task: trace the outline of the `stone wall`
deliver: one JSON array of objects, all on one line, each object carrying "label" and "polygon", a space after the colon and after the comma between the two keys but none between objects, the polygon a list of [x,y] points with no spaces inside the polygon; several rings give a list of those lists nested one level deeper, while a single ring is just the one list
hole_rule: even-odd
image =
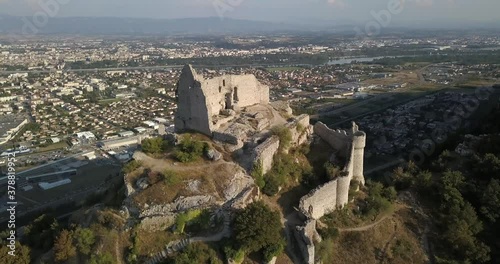
[{"label": "stone wall", "polygon": [[352,140],[350,136],[347,131],[343,130],[333,130],[329,128],[321,122],[317,122],[314,126],[314,133],[326,142],[334,149],[338,151],[338,155],[342,157],[348,157],[349,153],[349,146]]},{"label": "stone wall", "polygon": [[[343,175],[319,187],[312,191],[307,195],[301,198],[299,206],[300,210],[307,218],[318,219],[331,212],[346,205],[349,200],[349,191],[351,182],[353,179],[358,181],[364,185],[363,166],[364,150],[366,139],[365,133],[357,130],[357,125],[353,123],[352,132],[330,129],[322,123],[318,122],[314,127],[317,134],[333,148],[339,151],[336,147],[347,148],[347,158],[345,167],[343,169]],[[343,137],[347,142],[340,142]]]},{"label": "stone wall", "polygon": [[174,214],[169,214],[171,215],[158,216],[146,217],[141,220],[140,224],[140,228],[144,230],[151,231],[163,231],[167,228],[171,226],[175,223],[176,215]]},{"label": "stone wall", "polygon": [[265,141],[261,144],[257,146],[254,150],[253,158],[254,162],[261,162],[262,164],[263,172],[264,174],[268,172],[272,167],[273,158],[274,156],[277,152],[278,151],[280,142],[279,137],[275,136],[272,136]]},{"label": "stone wall", "polygon": [[307,220],[304,226],[298,226],[294,233],[297,243],[300,249],[303,254],[302,255],[304,263],[313,264],[315,263],[315,249],[314,242],[321,242],[321,236],[317,233],[316,228],[316,220]]},{"label": "stone wall", "polygon": [[212,122],[213,117],[219,115],[222,110],[231,109],[236,109],[257,104],[269,104],[269,87],[260,83],[253,75],[226,75],[210,79],[205,79],[197,73],[190,65],[186,65],[182,71],[180,79],[177,85],[178,107],[175,117],[175,128],[177,132],[192,130],[211,136],[217,125]]},{"label": "stone wall", "polygon": [[175,116],[174,122],[176,131],[180,131],[193,130],[207,135],[211,135],[211,128],[210,130],[211,118],[207,108],[206,99],[201,82],[202,78],[198,76],[191,66],[187,66],[183,68],[177,89],[178,103],[178,107]]},{"label": "stone wall", "polygon": [[310,135],[312,134],[309,115],[304,114],[297,117],[292,121],[286,124],[286,127],[289,128],[292,135],[292,143],[295,147],[296,146],[303,144],[307,141]]}]

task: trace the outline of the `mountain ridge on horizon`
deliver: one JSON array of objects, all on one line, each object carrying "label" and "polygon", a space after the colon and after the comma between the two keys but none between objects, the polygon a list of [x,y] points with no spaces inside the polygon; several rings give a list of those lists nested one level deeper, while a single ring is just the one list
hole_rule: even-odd
[{"label": "mountain ridge on horizon", "polygon": [[[17,34],[96,34],[110,35],[117,34],[151,35],[160,34],[202,34],[266,33],[281,32],[354,32],[355,21],[337,21],[330,20],[294,22],[285,22],[253,20],[234,18],[207,17],[177,18],[173,19],[155,18],[113,17],[49,17],[46,24],[37,25],[33,17],[25,17],[0,14],[0,33]],[[462,29],[462,25],[452,22],[441,24],[428,22],[426,23],[416,23],[412,26],[401,25],[397,28],[418,29],[446,29],[447,25],[451,29]],[[488,29],[500,29],[500,22],[482,23],[473,24],[473,27]]]}]

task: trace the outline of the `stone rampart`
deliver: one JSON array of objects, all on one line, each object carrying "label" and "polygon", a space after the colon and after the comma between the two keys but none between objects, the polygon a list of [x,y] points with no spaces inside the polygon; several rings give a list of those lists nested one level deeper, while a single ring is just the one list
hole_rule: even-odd
[{"label": "stone rampart", "polygon": [[352,141],[351,135],[349,135],[347,131],[343,130],[334,130],[329,128],[321,122],[317,122],[314,126],[314,133],[326,142],[334,149],[338,151],[338,155],[345,158],[349,156],[349,147]]},{"label": "stone rampart", "polygon": [[301,145],[301,144],[305,143],[311,134],[311,130],[310,119],[309,115],[304,114],[299,116],[292,121],[286,124],[286,127],[290,130],[292,137],[292,144],[295,146]]},{"label": "stone rampart", "polygon": [[273,158],[274,156],[277,152],[278,151],[280,142],[279,137],[275,136],[272,136],[265,141],[261,144],[257,146],[254,150],[253,158],[254,162],[261,162],[262,164],[263,172],[264,174],[268,172],[272,167]]},{"label": "stone rampart", "polygon": [[[315,126],[315,132],[333,148],[337,150],[337,147],[343,148],[347,148],[346,160],[346,164],[342,171],[342,175],[323,185],[310,192],[309,194],[301,198],[299,206],[302,213],[309,218],[318,219],[331,212],[346,205],[349,200],[349,196],[350,184],[353,179],[358,181],[364,185],[363,166],[364,150],[366,139],[365,133],[357,130],[357,125],[353,123],[352,132],[348,132],[339,130],[332,130],[322,123],[318,122]],[[343,137],[346,142],[340,142]]]},{"label": "stone rampart", "polygon": [[316,220],[308,220],[304,226],[300,226],[296,227],[294,234],[298,245],[302,253],[303,261],[309,264],[315,264],[315,249],[314,242],[321,242],[321,236],[317,233],[316,228]]}]

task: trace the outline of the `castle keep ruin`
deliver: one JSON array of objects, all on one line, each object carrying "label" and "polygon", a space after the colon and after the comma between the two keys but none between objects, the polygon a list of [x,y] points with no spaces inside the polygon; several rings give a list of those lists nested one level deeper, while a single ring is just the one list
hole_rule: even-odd
[{"label": "castle keep ruin", "polygon": [[225,75],[209,79],[205,79],[197,73],[189,64],[183,68],[177,89],[178,103],[178,108],[175,118],[175,130],[178,132],[190,130],[199,132],[210,136],[231,118],[232,111],[237,111],[242,108],[258,104],[269,105],[269,87],[260,83],[253,75]]}]

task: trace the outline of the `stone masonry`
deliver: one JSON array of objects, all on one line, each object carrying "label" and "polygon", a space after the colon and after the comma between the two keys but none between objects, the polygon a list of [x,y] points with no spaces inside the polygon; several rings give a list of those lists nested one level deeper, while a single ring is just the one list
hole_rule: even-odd
[{"label": "stone masonry", "polygon": [[321,238],[316,230],[316,221],[326,214],[331,212],[346,205],[348,201],[348,197],[351,181],[356,180],[364,185],[363,165],[364,154],[364,150],[366,142],[366,134],[358,130],[358,126],[353,122],[351,131],[336,130],[332,130],[319,121],[314,127],[315,134],[325,141],[337,152],[334,154],[346,158],[347,163],[343,169],[343,175],[319,187],[312,191],[307,195],[301,198],[299,205],[300,213],[307,218],[304,225],[296,227],[294,234],[300,250],[304,262],[308,264],[315,264],[315,242],[320,242]]},{"label": "stone masonry", "polygon": [[343,170],[345,175],[337,178],[315,189],[301,199],[299,207],[302,213],[309,218],[318,219],[338,208],[341,208],[348,203],[348,197],[351,181],[355,180],[364,186],[363,164],[366,136],[364,132],[358,130],[357,124],[353,123],[352,131],[333,130],[328,128],[325,124],[318,122],[314,127],[314,132],[319,136],[338,152],[339,155],[346,155],[347,161]]},{"label": "stone masonry", "polygon": [[253,160],[256,162],[261,162],[262,166],[263,173],[265,174],[271,170],[274,156],[277,152],[279,148],[280,142],[279,138],[276,136],[272,136],[265,141],[254,149],[254,156]]},{"label": "stone masonry", "polygon": [[225,75],[209,79],[205,79],[197,73],[189,64],[183,68],[177,89],[178,109],[175,118],[175,128],[176,132],[189,131],[189,130],[199,132],[211,136],[217,126],[214,117],[219,116],[223,111],[232,110],[237,110],[249,106],[257,104],[269,104],[269,87],[260,83],[253,75]]}]

